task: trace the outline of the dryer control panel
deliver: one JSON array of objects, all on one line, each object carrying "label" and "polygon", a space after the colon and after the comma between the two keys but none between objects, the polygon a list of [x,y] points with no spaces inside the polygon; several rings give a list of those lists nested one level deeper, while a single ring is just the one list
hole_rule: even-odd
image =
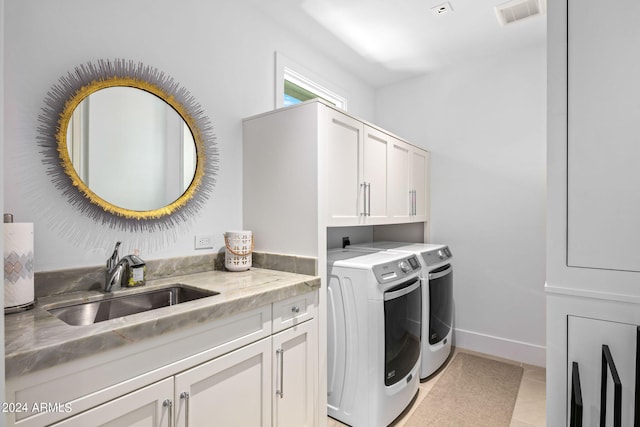
[{"label": "dryer control panel", "polygon": [[416,256],[411,256],[406,258],[378,265],[373,266],[373,271],[375,276],[379,283],[385,283],[405,277],[414,273],[420,270],[420,265]]},{"label": "dryer control panel", "polygon": [[423,258],[424,262],[427,266],[433,266],[439,264],[452,258],[452,254],[450,250],[446,245],[444,247],[423,252],[421,254]]}]

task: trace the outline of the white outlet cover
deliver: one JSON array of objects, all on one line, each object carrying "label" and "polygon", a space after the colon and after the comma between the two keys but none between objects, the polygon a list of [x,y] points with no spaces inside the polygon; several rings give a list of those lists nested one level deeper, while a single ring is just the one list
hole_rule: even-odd
[{"label": "white outlet cover", "polygon": [[213,240],[211,235],[196,235],[195,238],[195,249],[212,249],[213,247]]}]

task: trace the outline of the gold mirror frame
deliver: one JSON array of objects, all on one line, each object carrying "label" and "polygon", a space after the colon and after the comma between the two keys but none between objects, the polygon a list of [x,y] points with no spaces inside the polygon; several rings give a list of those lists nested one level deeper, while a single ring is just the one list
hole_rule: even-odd
[{"label": "gold mirror frame", "polygon": [[[172,78],[152,67],[130,61],[120,59],[112,61],[101,60],[76,67],[74,72],[60,78],[47,94],[43,111],[39,118],[41,124],[38,128],[38,144],[42,147],[43,163],[48,166],[48,173],[52,176],[54,185],[65,195],[69,203],[98,222],[126,231],[152,231],[169,228],[176,224],[188,222],[210,196],[214,187],[217,170],[218,155],[211,124],[200,106],[189,92],[179,86]],[[192,182],[181,196],[171,203],[161,208],[145,211],[136,211],[113,205],[95,194],[79,177],[70,159],[67,144],[67,128],[73,112],[81,101],[98,90],[116,86],[137,88],[153,94],[171,106],[183,119],[192,133],[196,146],[196,168]]]}]

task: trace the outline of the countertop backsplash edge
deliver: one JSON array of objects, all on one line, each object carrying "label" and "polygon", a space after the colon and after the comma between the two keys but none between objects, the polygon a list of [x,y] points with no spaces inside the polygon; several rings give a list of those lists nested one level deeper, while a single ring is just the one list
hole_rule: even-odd
[{"label": "countertop backsplash edge", "polygon": [[[90,266],[60,270],[36,272],[34,278],[35,297],[39,298],[71,292],[80,291],[100,290],[104,284],[105,276],[105,266]],[[149,260],[145,260],[147,267],[147,280],[161,279],[173,276],[198,273],[215,270],[224,271],[225,251],[191,256]],[[252,257],[252,267],[314,276],[318,274],[317,258],[301,256],[263,252],[253,252]]]}]

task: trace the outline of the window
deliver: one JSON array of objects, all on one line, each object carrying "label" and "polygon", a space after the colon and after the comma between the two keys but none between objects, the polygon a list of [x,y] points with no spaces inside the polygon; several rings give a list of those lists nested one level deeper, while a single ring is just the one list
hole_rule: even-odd
[{"label": "window", "polygon": [[287,58],[276,52],[276,91],[275,108],[285,107],[316,98],[320,98],[339,108],[346,110],[347,106],[347,99],[337,94],[335,90],[328,89],[326,84],[320,84],[318,79],[310,72],[289,60]]},{"label": "window", "polygon": [[284,82],[284,107],[291,105],[299,103],[311,99],[318,97],[318,95],[290,81],[285,79]]}]

